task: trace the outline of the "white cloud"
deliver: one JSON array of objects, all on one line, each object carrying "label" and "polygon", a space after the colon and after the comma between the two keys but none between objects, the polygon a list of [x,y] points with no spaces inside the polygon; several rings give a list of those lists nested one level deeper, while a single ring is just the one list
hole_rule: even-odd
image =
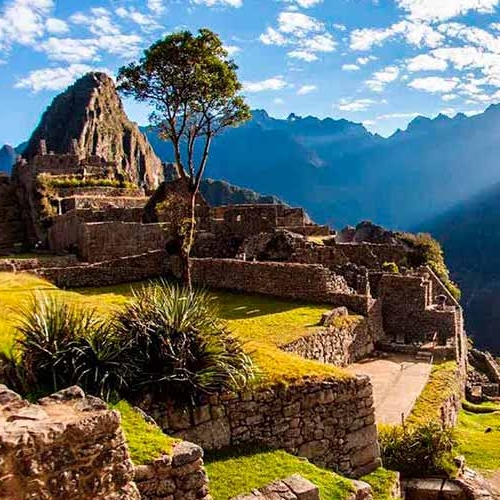
[{"label": "white cloud", "polygon": [[455,77],[451,78],[446,78],[431,76],[433,77],[428,77],[415,79],[407,85],[413,89],[425,91],[431,93],[449,93],[456,88],[459,83],[459,79]]},{"label": "white cloud", "polygon": [[260,41],[266,45],[287,46],[291,47],[288,53],[288,57],[301,60],[307,62],[312,62],[318,60],[318,53],[329,53],[335,50],[337,44],[332,34],[326,30],[324,23],[311,16],[295,11],[284,11],[279,13],[277,20],[278,23],[276,28],[268,27],[264,33],[259,36]]},{"label": "white cloud", "polygon": [[49,33],[56,34],[64,34],[68,33],[69,29],[69,28],[68,24],[64,21],[60,19],[54,18],[48,18],[45,24],[46,29]]},{"label": "white cloud", "polygon": [[0,12],[0,49],[7,50],[14,44],[31,45],[35,44],[36,40],[45,33],[45,23],[54,5],[53,0],[11,0],[5,2],[3,8]]},{"label": "white cloud", "polygon": [[161,28],[156,22],[152,16],[148,14],[145,14],[133,8],[118,7],[115,12],[120,18],[127,19],[135,23],[141,27],[145,31],[152,31]]},{"label": "white cloud", "polygon": [[94,39],[83,39],[61,38],[51,37],[38,45],[37,49],[46,53],[49,59],[59,61],[63,61],[71,63],[76,63],[96,59],[99,48],[96,45]]},{"label": "white cloud", "polygon": [[282,46],[288,44],[289,40],[281,33],[274,28],[268,27],[265,33],[261,34],[259,38],[261,42],[267,45],[273,45]]},{"label": "white cloud", "polygon": [[288,3],[293,4],[299,7],[304,8],[310,8],[320,4],[323,3],[323,0],[284,0]]},{"label": "white cloud", "polygon": [[276,98],[273,100],[273,104],[277,105],[281,105],[285,104],[285,101],[281,98]]},{"label": "white cloud", "polygon": [[356,61],[358,65],[363,66],[369,63],[369,62],[377,60],[377,57],[372,55],[364,57],[358,57]]},{"label": "white cloud", "polygon": [[275,91],[283,89],[288,85],[282,76],[277,76],[266,80],[251,82],[243,82],[243,87],[245,92],[252,93],[256,93],[266,91]]},{"label": "white cloud", "polygon": [[407,61],[407,70],[411,72],[426,71],[445,71],[448,66],[447,60],[440,59],[427,54],[421,54]]},{"label": "white cloud", "polygon": [[397,0],[398,6],[408,12],[409,16],[414,19],[429,21],[441,21],[465,14],[470,11],[476,11],[482,13],[493,13],[495,8],[499,4],[499,0]]},{"label": "white cloud", "polygon": [[224,47],[227,52],[228,52],[229,56],[233,56],[241,52],[241,48],[237,46],[233,45],[225,45]]},{"label": "white cloud", "polygon": [[[36,93],[43,90],[60,90],[65,88],[72,83],[79,77],[88,72],[96,70],[90,66],[79,64],[73,64],[68,67],[48,68],[33,71],[26,77],[19,80],[15,85],[15,88],[28,89]],[[109,72],[109,70],[103,69],[97,69],[101,71]]]},{"label": "white cloud", "polygon": [[342,66],[342,70],[345,71],[357,71],[361,69],[359,65],[355,64],[343,64]]},{"label": "white cloud", "polygon": [[433,48],[439,46],[444,40],[444,36],[426,23],[403,20],[387,28],[378,29],[372,28],[366,28],[354,30],[350,36],[350,49],[360,51],[366,51],[387,41],[402,38],[412,45],[419,47],[425,46]]},{"label": "white cloud", "polygon": [[291,58],[298,59],[307,62],[313,62],[318,60],[318,57],[313,53],[309,52],[305,50],[293,50],[289,52],[288,52],[287,56]]},{"label": "white cloud", "polygon": [[416,117],[420,114],[416,112],[398,112],[400,113],[395,113],[383,114],[376,117],[376,121],[383,120],[401,119],[404,118],[411,119]]},{"label": "white cloud", "polygon": [[377,101],[370,99],[360,99],[352,100],[342,99],[337,106],[338,109],[345,112],[355,112],[364,111],[370,108],[372,105],[377,104]]},{"label": "white cloud", "polygon": [[278,28],[281,33],[292,34],[300,38],[308,35],[313,32],[320,32],[323,28],[323,23],[322,23],[313,17],[299,12],[283,11],[278,16]]},{"label": "white cloud", "polygon": [[166,8],[164,4],[163,0],[148,0],[147,2],[147,6],[150,11],[157,15],[160,15],[165,12]]},{"label": "white cloud", "polygon": [[379,92],[383,91],[387,84],[392,82],[396,80],[399,76],[400,72],[399,68],[395,66],[390,66],[374,73],[371,78],[365,82],[366,84],[372,91]]},{"label": "white cloud", "polygon": [[455,94],[446,94],[441,96],[441,99],[446,102],[449,102],[457,99],[459,97]]},{"label": "white cloud", "polygon": [[112,20],[111,16],[112,16],[111,12],[103,8],[93,8],[88,15],[80,12],[73,14],[68,20],[74,24],[83,25],[93,34],[98,36],[103,35],[116,35],[120,34],[120,29]]},{"label": "white cloud", "polygon": [[209,7],[222,6],[226,6],[238,8],[242,6],[243,4],[243,0],[192,0],[194,4],[201,5],[205,5]]},{"label": "white cloud", "polygon": [[317,90],[317,86],[315,85],[304,85],[300,87],[297,92],[297,95],[306,95],[313,92]]}]

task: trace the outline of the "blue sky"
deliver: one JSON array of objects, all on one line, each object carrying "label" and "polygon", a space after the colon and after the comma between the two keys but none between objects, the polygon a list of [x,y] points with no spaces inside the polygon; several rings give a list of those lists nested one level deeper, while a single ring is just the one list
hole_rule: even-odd
[{"label": "blue sky", "polygon": [[[2,0],[0,7],[0,141],[15,144],[27,138],[52,98],[80,75],[93,69],[104,70],[113,75],[120,66],[138,57],[152,41],[174,30],[207,27],[217,32],[240,67],[239,72],[250,106],[264,108],[273,116],[284,117],[290,114],[341,117],[364,124],[368,129],[387,135],[406,125],[417,114],[433,116],[441,112],[450,115],[460,112],[475,114],[500,101],[500,0],[78,0]],[[125,105],[130,117],[141,124],[147,123],[148,109],[128,100]]]}]

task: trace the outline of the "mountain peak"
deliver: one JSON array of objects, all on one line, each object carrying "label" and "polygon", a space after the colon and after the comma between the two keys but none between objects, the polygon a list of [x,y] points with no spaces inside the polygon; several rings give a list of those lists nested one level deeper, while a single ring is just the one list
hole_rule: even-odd
[{"label": "mountain peak", "polygon": [[23,155],[28,160],[37,155],[39,142],[42,138],[46,141],[47,149],[63,155],[69,151],[73,139],[77,140],[81,156],[99,155],[109,161],[114,161],[131,181],[154,186],[160,180],[162,169],[160,161],[143,135],[135,124],[128,119],[112,78],[102,72],[93,72],[83,76],[54,99],[43,115],[39,124],[29,140]]}]

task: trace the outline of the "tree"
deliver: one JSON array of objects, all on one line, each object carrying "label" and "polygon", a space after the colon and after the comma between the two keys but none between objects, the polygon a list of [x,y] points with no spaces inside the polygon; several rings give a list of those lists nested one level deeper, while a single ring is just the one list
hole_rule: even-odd
[{"label": "tree", "polygon": [[[184,282],[191,287],[190,254],[194,242],[196,199],[205,170],[213,138],[225,128],[239,125],[251,118],[250,109],[240,94],[242,86],[237,77],[237,66],[230,58],[219,37],[209,29],[200,29],[197,36],[188,31],[171,34],[156,42],[146,50],[140,60],[121,68],[118,75],[118,88],[123,94],[152,105],[153,111],[150,116],[150,121],[159,131],[160,137],[172,143],[178,176],[186,182],[190,196],[189,205],[189,216],[179,234]],[[198,143],[201,148],[201,155],[196,159],[195,148]]]}]

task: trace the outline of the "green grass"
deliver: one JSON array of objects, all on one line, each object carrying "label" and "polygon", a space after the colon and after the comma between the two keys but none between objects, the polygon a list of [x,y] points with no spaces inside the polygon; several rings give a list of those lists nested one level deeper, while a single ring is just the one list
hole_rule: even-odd
[{"label": "green grass", "polygon": [[458,380],[456,375],[457,365],[455,361],[449,361],[433,365],[428,382],[417,400],[413,409],[406,422],[409,424],[420,424],[429,421],[441,421],[441,416],[440,409],[443,403],[452,395],[458,392]]},{"label": "green grass", "polygon": [[112,409],[118,410],[121,415],[122,425],[133,462],[138,465],[148,463],[164,454],[172,454],[173,445],[179,441],[165,434],[156,426],[147,422],[141,414],[137,411],[126,401],[121,401],[116,404],[110,405]]},{"label": "green grass", "polygon": [[[219,301],[221,317],[227,321],[229,329],[245,343],[246,349],[250,352],[261,372],[259,383],[264,386],[280,383],[286,384],[307,378],[322,378],[331,377],[339,379],[352,377],[349,373],[337,367],[310,360],[282,351],[280,346],[305,335],[313,334],[319,330],[318,323],[322,314],[328,310],[328,306],[281,300],[268,297],[224,292],[214,292]],[[7,352],[12,347],[15,337],[15,312],[23,301],[29,300],[33,293],[39,290],[62,296],[65,300],[96,309],[99,314],[106,315],[122,305],[130,298],[133,287],[143,286],[139,284],[126,284],[111,287],[64,291],[45,281],[29,274],[0,273],[0,351]],[[338,319],[338,326],[359,322],[361,318],[356,315]]]},{"label": "green grass", "polygon": [[[478,407],[481,409],[491,410],[491,404],[484,405],[472,405],[473,411],[461,410],[458,425],[456,429],[456,434],[457,442],[456,453],[465,456],[468,466],[481,472],[487,476],[500,468],[500,411],[486,413],[477,413]],[[490,432],[485,431],[490,428]],[[500,410],[500,406],[496,406]]]},{"label": "green grass", "polygon": [[260,488],[276,480],[285,478],[293,474],[299,474],[306,478],[320,488],[321,500],[346,500],[353,491],[352,484],[348,480],[332,472],[318,467],[303,459],[294,456],[282,451],[275,451],[254,449],[241,451],[236,450],[207,455],[205,462],[206,469],[210,480],[210,490],[214,500],[227,500],[241,493],[249,493],[252,489]]},{"label": "green grass", "polygon": [[393,471],[387,470],[383,468],[380,468],[372,473],[361,478],[361,480],[371,485],[373,492],[373,496],[374,500],[393,500],[391,493],[395,484],[398,479],[398,474]]}]

